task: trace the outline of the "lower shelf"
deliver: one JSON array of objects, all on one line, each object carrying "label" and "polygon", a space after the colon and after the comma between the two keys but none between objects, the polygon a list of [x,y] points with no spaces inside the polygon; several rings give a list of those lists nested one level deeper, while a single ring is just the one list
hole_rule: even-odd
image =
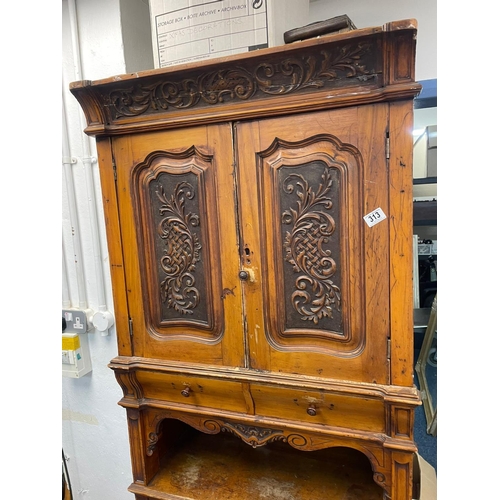
[{"label": "lower shelf", "polygon": [[183,442],[170,447],[162,460],[160,469],[148,486],[132,484],[128,490],[145,499],[240,500],[270,499],[279,500],[323,500],[327,499],[356,500],[382,500],[383,490],[374,483],[372,470],[368,459],[358,451],[346,448],[333,448],[309,452],[296,450],[286,443],[274,442],[254,449],[235,436],[224,433],[209,435],[194,431]]}]

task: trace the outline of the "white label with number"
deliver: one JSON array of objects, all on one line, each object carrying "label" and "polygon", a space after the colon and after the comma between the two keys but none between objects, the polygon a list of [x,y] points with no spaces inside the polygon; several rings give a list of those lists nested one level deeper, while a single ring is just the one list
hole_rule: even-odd
[{"label": "white label with number", "polygon": [[385,214],[380,207],[379,207],[363,217],[363,218],[369,227],[371,227],[377,224],[383,220],[387,218]]}]

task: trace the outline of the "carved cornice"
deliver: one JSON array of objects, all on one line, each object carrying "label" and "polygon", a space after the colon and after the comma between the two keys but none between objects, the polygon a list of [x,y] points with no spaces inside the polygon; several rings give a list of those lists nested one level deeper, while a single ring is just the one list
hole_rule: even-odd
[{"label": "carved cornice", "polygon": [[[113,135],[133,131],[152,130],[262,116],[264,108],[267,116],[284,114],[294,110],[324,109],[414,97],[422,87],[414,82],[415,21],[409,20],[391,24],[381,28],[368,28],[295,43],[212,60],[119,76],[97,81],[82,81],[71,84],[70,89],[84,110],[88,125],[86,132],[91,135]],[[391,53],[397,49],[404,64],[391,65]]]},{"label": "carved cornice", "polygon": [[322,50],[317,54],[304,53],[265,62],[254,61],[235,67],[218,69],[188,76],[176,75],[171,79],[166,75],[147,80],[143,83],[126,84],[103,94],[103,99],[108,110],[112,121],[122,118],[168,111],[172,109],[185,109],[197,106],[215,105],[231,101],[244,101],[258,97],[284,95],[307,89],[330,87],[353,80],[356,85],[376,78],[381,69],[374,56],[373,44],[365,42],[349,42],[339,46]]}]

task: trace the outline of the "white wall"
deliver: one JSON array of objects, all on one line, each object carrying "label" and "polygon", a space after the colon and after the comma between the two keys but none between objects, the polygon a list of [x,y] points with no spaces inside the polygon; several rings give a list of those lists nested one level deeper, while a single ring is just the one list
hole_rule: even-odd
[{"label": "white wall", "polygon": [[127,73],[150,69],[154,67],[153,55],[151,47],[151,29],[148,0],[120,0],[121,13],[122,33],[124,45],[125,60]]},{"label": "white wall", "polygon": [[[113,326],[106,337],[94,332],[88,333],[93,370],[81,379],[63,378],[62,383],[62,445],[69,459],[68,464],[75,500],[124,500],[133,498],[126,488],[132,482],[125,412],[117,403],[123,394],[107,364],[117,354],[116,333]],[[81,47],[82,79],[94,80],[141,69],[152,69],[151,40],[144,34],[145,0],[137,0],[135,4],[129,0],[76,0]],[[99,202],[99,226],[97,235],[90,227],[86,192],[87,186],[82,161],[84,138],[82,134],[81,112],[74,98],[67,90],[70,82],[76,80],[68,8],[68,0],[62,0],[62,53],[63,101],[67,111],[71,153],[78,161],[72,168],[77,196],[79,219],[83,248],[83,263],[85,276],[86,298],[91,309],[97,309],[96,284],[97,280],[92,243],[94,236],[100,240],[105,280],[107,305],[112,310],[111,290],[97,166],[94,164],[94,191]],[[304,24],[347,13],[359,28],[380,25],[392,20],[415,18],[419,21],[419,38],[417,52],[417,80],[436,78],[436,8],[434,1],[386,0],[379,2],[340,0],[311,0],[309,18]],[[73,254],[72,227],[69,219],[68,196],[63,175],[62,217],[63,239],[71,302],[76,307],[81,299],[78,292]],[[130,30],[134,16],[140,16],[142,28],[134,32]],[[94,139],[91,139],[91,153],[95,155]]]},{"label": "white wall", "polygon": [[310,0],[310,7],[309,16],[310,22],[318,21],[345,14],[353,21],[357,28],[362,28],[374,26],[381,26],[391,21],[415,18],[418,24],[416,62],[416,80],[418,81],[437,78],[437,0],[387,0],[367,2],[366,0]]},{"label": "white wall", "polygon": [[[92,330],[88,335],[92,367],[91,373],[79,379],[62,378],[62,446],[69,459],[67,463],[75,499],[98,500],[119,500],[133,497],[126,491],[132,480],[125,411],[116,404],[123,394],[107,364],[117,354],[116,331],[113,326],[106,337]],[[74,44],[70,28],[68,0],[62,0],[62,49],[63,102],[67,112],[71,156],[78,161],[72,166],[78,211],[78,219],[83,250],[83,261],[86,297],[80,297],[78,291],[73,241],[65,177],[63,172],[62,222],[64,251],[72,306],[76,308],[83,299],[93,311],[97,311],[99,304],[96,288],[98,276],[94,261],[93,238],[97,237],[101,245],[102,263],[105,277],[106,299],[109,310],[113,309],[101,199],[99,177],[96,164],[92,165],[94,185],[90,187],[98,203],[99,226],[97,233],[91,227],[87,190],[88,186],[82,159],[85,154],[84,141],[90,140],[90,154],[95,157],[95,141],[81,133],[85,123],[79,120],[82,115],[77,101],[68,91],[69,83],[77,79],[76,62],[73,53]],[[78,0],[76,4],[81,52],[81,74],[79,79],[97,79],[126,72],[122,38],[119,0]]]}]

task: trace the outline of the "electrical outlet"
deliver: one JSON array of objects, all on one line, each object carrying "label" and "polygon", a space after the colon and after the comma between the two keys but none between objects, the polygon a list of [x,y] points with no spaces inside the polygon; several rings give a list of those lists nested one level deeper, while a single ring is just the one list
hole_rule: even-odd
[{"label": "electrical outlet", "polygon": [[62,310],[63,317],[66,321],[66,327],[63,333],[86,333],[88,329],[88,323],[87,316],[85,312],[81,310]]}]

